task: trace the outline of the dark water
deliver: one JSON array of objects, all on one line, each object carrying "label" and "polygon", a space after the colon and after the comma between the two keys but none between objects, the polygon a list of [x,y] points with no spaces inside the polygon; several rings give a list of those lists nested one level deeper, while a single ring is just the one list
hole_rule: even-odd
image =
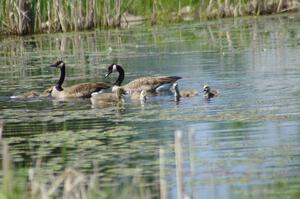
[{"label": "dark water", "polygon": [[[42,175],[59,172],[70,166],[86,173],[96,172],[102,185],[110,187],[119,185],[131,179],[141,180],[144,186],[151,190],[153,196],[159,196],[160,184],[165,178],[167,185],[168,198],[179,198],[179,191],[194,198],[299,198],[300,175],[300,14],[253,18],[230,19],[210,22],[150,27],[140,27],[128,30],[96,31],[84,33],[72,33],[2,38],[0,45],[0,116],[5,124],[3,137],[9,143],[12,160],[16,169],[33,167],[38,159],[42,161]],[[125,105],[125,111],[114,108],[93,108],[88,100],[61,102],[50,99],[38,99],[26,101],[9,99],[9,96],[32,90],[42,91],[57,81],[59,72],[48,66],[58,58],[63,58],[67,65],[67,75],[65,86],[83,82],[109,81],[104,77],[107,66],[114,61],[123,65],[126,71],[126,82],[146,75],[176,75],[184,77],[179,82],[180,89],[197,89],[201,95],[175,103],[172,96],[162,96],[150,98],[144,105],[128,101]],[[202,98],[201,89],[207,83],[220,90],[221,96],[208,102]],[[116,76],[112,75],[110,81],[115,80]]]}]

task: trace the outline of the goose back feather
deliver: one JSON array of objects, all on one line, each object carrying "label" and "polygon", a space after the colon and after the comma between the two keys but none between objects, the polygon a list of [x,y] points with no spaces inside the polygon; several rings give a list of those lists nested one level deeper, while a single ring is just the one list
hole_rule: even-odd
[{"label": "goose back feather", "polygon": [[[123,86],[122,87],[127,91],[143,91],[141,90],[148,91],[157,91],[158,88],[165,84],[168,84],[169,89],[172,85],[170,85],[174,83],[179,79],[181,79],[181,77],[173,76],[158,76],[156,77],[144,77],[136,79]],[[166,90],[170,90],[168,89],[166,88]]]}]

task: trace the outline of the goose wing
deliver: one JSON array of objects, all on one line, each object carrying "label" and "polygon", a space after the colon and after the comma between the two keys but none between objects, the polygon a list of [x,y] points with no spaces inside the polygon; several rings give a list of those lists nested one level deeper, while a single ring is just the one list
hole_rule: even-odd
[{"label": "goose wing", "polygon": [[98,92],[102,90],[103,89],[107,89],[111,87],[111,84],[107,83],[83,83],[81,84],[73,85],[73,86],[65,88],[64,89],[68,94],[69,96],[78,97],[90,97],[93,92]]},{"label": "goose wing", "polygon": [[175,76],[159,76],[157,77],[144,77],[136,79],[123,86],[128,92],[128,90],[137,91],[143,91],[141,90],[149,91],[154,90],[160,86],[164,84],[174,83],[175,82],[180,79],[181,79],[181,77]]}]

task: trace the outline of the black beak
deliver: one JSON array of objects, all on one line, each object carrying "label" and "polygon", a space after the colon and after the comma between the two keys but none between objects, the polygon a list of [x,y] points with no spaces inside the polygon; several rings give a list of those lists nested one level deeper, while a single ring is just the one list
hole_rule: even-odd
[{"label": "black beak", "polygon": [[108,72],[105,76],[106,79],[111,73],[112,72]]},{"label": "black beak", "polygon": [[57,67],[57,65],[56,64],[52,64],[52,65],[49,66],[51,67]]}]

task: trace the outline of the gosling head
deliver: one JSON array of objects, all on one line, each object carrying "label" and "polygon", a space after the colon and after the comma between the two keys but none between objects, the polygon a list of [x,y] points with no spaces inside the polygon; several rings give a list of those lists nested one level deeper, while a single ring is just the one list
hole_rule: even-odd
[{"label": "gosling head", "polygon": [[119,86],[116,90],[117,95],[119,96],[123,96],[127,94],[127,93],[124,88],[120,87]]},{"label": "gosling head", "polygon": [[178,101],[181,96],[179,90],[178,84],[176,83],[174,83],[172,87],[173,87],[174,91],[175,102],[176,101]]},{"label": "gosling head", "polygon": [[107,77],[112,73],[116,71],[117,71],[118,67],[120,67],[120,66],[116,64],[112,64],[108,66],[107,70],[107,74],[104,76]]},{"label": "gosling head", "polygon": [[173,88],[174,90],[178,90],[178,86],[177,82],[173,84]]},{"label": "gosling head", "polygon": [[61,60],[60,60],[55,63],[49,66],[54,67],[61,68],[65,67],[65,63]]},{"label": "gosling head", "polygon": [[203,90],[204,93],[209,93],[210,92],[210,88],[209,85],[204,85]]},{"label": "gosling head", "polygon": [[140,101],[145,102],[147,100],[146,91],[144,90],[142,90],[140,94]]}]

